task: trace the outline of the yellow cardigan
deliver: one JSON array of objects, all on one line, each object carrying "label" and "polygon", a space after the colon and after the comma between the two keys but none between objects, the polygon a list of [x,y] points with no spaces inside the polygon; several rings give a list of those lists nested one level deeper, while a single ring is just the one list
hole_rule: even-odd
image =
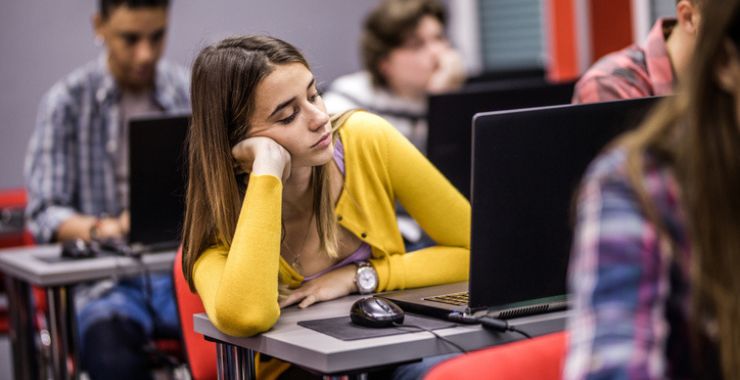
[{"label": "yellow cardigan", "polygon": [[[471,212],[469,203],[411,143],[382,118],[366,112],[354,112],[337,132],[345,148],[345,182],[335,209],[338,223],[372,247],[372,263],[378,274],[380,291],[427,286],[466,280],[468,275]],[[269,330],[279,318],[278,293],[279,282],[292,287],[298,287],[303,279],[280,255],[282,188],[281,180],[271,175],[251,176],[239,217],[232,246],[211,246],[196,261],[193,272],[195,285],[210,320],[220,331],[233,336],[249,336]],[[406,254],[396,221],[395,205],[397,199],[438,245]]]}]

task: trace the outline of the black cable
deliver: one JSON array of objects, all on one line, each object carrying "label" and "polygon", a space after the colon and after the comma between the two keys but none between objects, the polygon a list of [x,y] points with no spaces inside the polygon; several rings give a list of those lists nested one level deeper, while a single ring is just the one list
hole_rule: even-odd
[{"label": "black cable", "polygon": [[153,292],[153,288],[149,271],[143,261],[143,257],[140,255],[129,256],[139,265],[140,269],[143,274],[144,278],[144,291],[145,301],[147,305],[153,313],[155,309],[152,303]]},{"label": "black cable", "polygon": [[524,331],[519,329],[516,327],[509,324],[507,320],[499,319],[485,315],[478,318],[481,323],[484,327],[492,328],[498,331],[503,331],[501,332],[509,331],[513,332],[518,333],[529,339],[531,339],[530,335]]},{"label": "black cable", "polygon": [[439,339],[448,344],[454,347],[458,350],[463,353],[468,353],[465,349],[459,345],[446,338],[441,336],[432,330],[417,325],[403,324],[395,322],[392,324],[396,327],[405,328],[414,328],[420,331],[424,331],[428,332],[432,334]]},{"label": "black cable", "polygon": [[[121,256],[132,258],[137,263],[144,278],[144,298],[145,304],[153,315],[157,312],[153,304],[153,288],[149,269],[145,266],[143,259],[144,255],[142,251],[132,247],[127,244],[117,247],[117,250]],[[145,353],[165,363],[172,368],[177,367],[178,361],[174,358],[161,351],[157,348],[154,340],[150,337],[146,345],[142,348]]]},{"label": "black cable", "polygon": [[513,326],[511,326],[509,330],[510,331],[518,333],[522,335],[528,339],[532,339],[532,337],[527,333]]},{"label": "black cable", "polygon": [[453,312],[448,315],[448,320],[466,324],[473,324],[480,323],[485,328],[492,329],[501,332],[514,332],[520,334],[528,339],[532,339],[530,335],[524,331],[516,327],[509,324],[507,320],[496,318],[486,315],[480,316],[476,316],[465,314],[458,312]]},{"label": "black cable", "polygon": [[131,247],[125,241],[114,239],[95,239],[90,243],[94,242],[98,246],[99,250],[107,252],[117,256],[127,257],[132,259],[138,267],[144,278],[143,283],[144,287],[143,291],[145,304],[152,313],[156,310],[152,304],[153,290],[149,271],[143,261],[143,257],[142,252]]},{"label": "black cable", "polygon": [[144,292],[145,302],[148,307],[153,314],[155,309],[152,303],[153,291],[153,287],[151,281],[150,273],[143,260],[143,256],[141,252],[136,252],[126,245],[122,246],[122,252],[124,256],[132,258],[138,265],[140,269],[143,274],[144,280]]}]

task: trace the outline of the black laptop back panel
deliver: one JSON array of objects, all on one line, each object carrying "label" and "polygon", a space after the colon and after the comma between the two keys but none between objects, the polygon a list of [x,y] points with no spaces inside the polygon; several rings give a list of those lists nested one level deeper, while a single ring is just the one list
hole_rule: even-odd
[{"label": "black laptop back panel", "polygon": [[180,240],[180,233],[184,212],[184,204],[186,169],[185,139],[190,119],[188,115],[131,120],[129,127],[130,203],[131,228],[128,241],[134,247],[138,245],[153,249],[177,247]]},{"label": "black laptop back panel", "polygon": [[428,100],[428,126],[427,155],[430,160],[453,184],[463,195],[469,198],[470,190],[470,172],[472,117],[479,112],[497,111],[564,104],[571,102],[574,84],[570,82],[557,84],[548,83],[542,80],[518,80],[505,82],[496,82],[488,84],[477,84],[460,92],[430,96]]},{"label": "black laptop back panel", "polygon": [[474,118],[472,172],[472,226],[470,284],[470,308],[477,309],[497,305],[515,304],[522,301],[562,296],[566,295],[566,278],[573,224],[572,204],[582,176],[588,165],[608,143],[620,133],[638,126],[657,98],[646,98],[636,100],[477,114]]}]

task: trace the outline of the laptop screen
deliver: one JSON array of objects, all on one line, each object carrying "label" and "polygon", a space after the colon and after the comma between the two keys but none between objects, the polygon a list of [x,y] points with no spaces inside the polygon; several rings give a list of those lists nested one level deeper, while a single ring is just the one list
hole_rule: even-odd
[{"label": "laptop screen", "polygon": [[[487,306],[508,304],[566,294],[566,276],[571,244],[573,219],[572,205],[582,176],[588,165],[609,142],[622,132],[638,126],[651,106],[656,102],[656,97],[633,100],[582,105],[572,105],[478,114],[474,117],[472,168],[472,226],[470,284],[470,307],[474,309]],[[491,276],[491,267],[500,275]]]},{"label": "laptop screen", "polygon": [[186,169],[186,160],[185,139],[190,120],[189,114],[188,115],[133,119],[129,125],[129,180],[130,184],[129,201],[131,222],[130,227],[129,242],[132,246],[141,245],[148,247],[175,247],[179,244],[181,226],[184,215],[184,204]]},{"label": "laptop screen", "polygon": [[469,199],[470,191],[470,168],[472,117],[479,112],[497,111],[564,104],[570,103],[573,91],[573,82],[553,84],[540,80],[515,80],[489,83],[482,83],[467,87],[460,92],[430,96],[428,100],[428,128],[427,155],[430,160],[450,181],[461,193]]}]

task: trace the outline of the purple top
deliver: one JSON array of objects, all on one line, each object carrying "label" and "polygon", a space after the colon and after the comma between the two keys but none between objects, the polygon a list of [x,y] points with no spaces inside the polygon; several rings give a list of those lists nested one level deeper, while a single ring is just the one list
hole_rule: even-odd
[{"label": "purple top", "polygon": [[[347,265],[361,261],[367,261],[371,256],[371,248],[368,244],[363,242],[358,249],[349,256],[332,266],[312,275],[304,277],[304,282],[310,281],[330,271]],[[335,141],[334,160],[343,176],[345,172],[344,151],[341,139],[337,138]]]}]

